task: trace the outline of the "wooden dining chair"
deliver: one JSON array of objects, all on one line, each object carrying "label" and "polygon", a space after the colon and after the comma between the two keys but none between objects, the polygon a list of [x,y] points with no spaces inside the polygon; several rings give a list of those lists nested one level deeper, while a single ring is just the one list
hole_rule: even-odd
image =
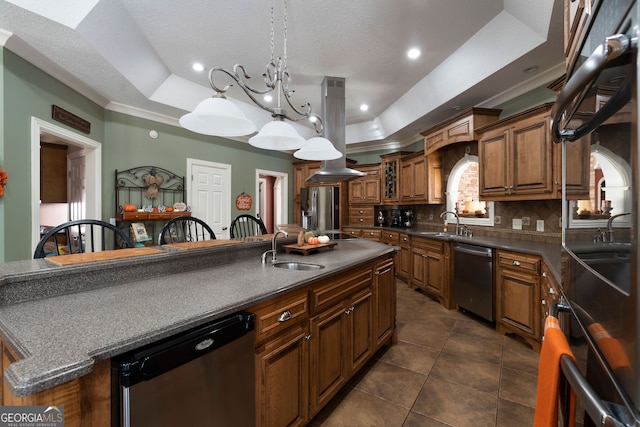
[{"label": "wooden dining chair", "polygon": [[59,225],[51,229],[42,237],[35,250],[34,255],[34,259],[41,258],[48,256],[55,256],[79,253],[103,251],[113,248],[130,248],[134,247],[132,241],[128,235],[116,226],[109,223],[98,220],[88,219],[69,221]]},{"label": "wooden dining chair", "polygon": [[214,232],[207,223],[198,218],[190,216],[180,216],[172,219],[164,226],[159,235],[158,241],[158,245],[168,244],[172,243],[191,242],[203,240],[212,240],[216,239]]},{"label": "wooden dining chair", "polygon": [[232,221],[230,228],[230,238],[246,237],[267,234],[266,227],[260,217],[255,217],[249,214],[241,214]]}]

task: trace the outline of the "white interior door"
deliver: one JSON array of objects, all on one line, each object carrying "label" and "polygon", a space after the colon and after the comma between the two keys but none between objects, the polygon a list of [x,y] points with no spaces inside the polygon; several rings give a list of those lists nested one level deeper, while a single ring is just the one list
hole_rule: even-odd
[{"label": "white interior door", "polygon": [[77,220],[86,218],[86,194],[85,171],[85,152],[81,150],[69,154],[67,163],[68,167],[68,192],[69,214],[69,220]]},{"label": "white interior door", "polygon": [[187,181],[187,199],[192,211],[192,215],[205,221],[212,229],[218,239],[228,239],[231,210],[231,165],[192,159],[187,159],[187,170],[190,177]]}]

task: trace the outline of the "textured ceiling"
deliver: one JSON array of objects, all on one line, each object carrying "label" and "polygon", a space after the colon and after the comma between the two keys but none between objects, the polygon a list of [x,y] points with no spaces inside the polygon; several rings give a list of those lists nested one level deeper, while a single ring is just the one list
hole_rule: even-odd
[{"label": "textured ceiling", "polygon": [[[320,109],[320,87],[324,75],[346,78],[347,144],[362,150],[413,142],[421,131],[454,114],[452,106],[493,106],[558,77],[562,70],[562,0],[321,0],[289,0],[287,4],[288,64],[296,103],[310,102],[318,113]],[[171,123],[212,93],[205,72],[197,73],[190,66],[196,60],[208,67],[218,66],[230,69],[237,63],[244,65],[255,88],[263,88],[261,75],[270,57],[270,2],[263,0],[226,1],[222,0],[60,0],[52,3],[33,0],[0,0],[0,39],[9,48],[105,107]],[[252,105],[241,91],[234,87],[228,93],[258,125],[271,119],[268,114]],[[275,56],[283,55],[283,4],[274,2]],[[404,54],[412,45],[422,49],[422,57],[410,62]],[[538,72],[526,74],[521,70],[536,65]],[[221,86],[232,82],[221,77],[215,81]],[[359,110],[361,102],[370,105],[367,113]],[[302,132],[311,137],[311,130],[303,127]]]}]

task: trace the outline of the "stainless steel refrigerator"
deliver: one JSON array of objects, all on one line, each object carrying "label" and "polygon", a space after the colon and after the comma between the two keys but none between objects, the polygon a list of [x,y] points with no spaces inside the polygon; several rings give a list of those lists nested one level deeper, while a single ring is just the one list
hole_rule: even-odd
[{"label": "stainless steel refrigerator", "polygon": [[303,227],[309,230],[336,230],[340,229],[340,187],[336,186],[318,186],[314,187],[301,188],[301,223]]},{"label": "stainless steel refrigerator", "polygon": [[[552,112],[552,133],[556,142],[563,143],[563,201],[562,302],[559,317],[577,361],[577,366],[563,358],[563,372],[578,395],[577,424],[585,425],[640,426],[640,285],[640,268],[638,247],[640,192],[640,160],[638,122],[638,100],[637,45],[640,16],[637,0],[601,0],[592,2],[593,10],[586,22],[586,36],[579,43],[579,52],[575,61],[569,68],[567,79]],[[573,144],[586,139],[591,144],[591,169],[590,200],[575,201],[567,197],[570,153]]]}]

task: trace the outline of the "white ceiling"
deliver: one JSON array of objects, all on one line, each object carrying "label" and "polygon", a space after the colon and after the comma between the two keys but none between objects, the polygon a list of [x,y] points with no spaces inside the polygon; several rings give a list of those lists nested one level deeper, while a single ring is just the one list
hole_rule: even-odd
[{"label": "white ceiling", "polygon": [[[562,32],[562,0],[287,0],[288,68],[292,76],[293,99],[301,105],[307,101],[320,113],[320,87],[324,75],[346,78],[347,151],[397,146],[417,141],[419,133],[456,113],[451,107],[485,106],[490,108],[558,77],[563,73]],[[191,70],[192,62],[232,69],[237,62],[245,66],[254,87],[264,88],[261,76],[270,57],[270,2],[265,0],[187,0],[180,2],[169,0],[0,0],[0,43],[25,58],[104,107],[173,124],[201,100],[211,95],[206,73]],[[271,119],[267,113],[253,105],[236,86],[228,93],[259,126]],[[283,54],[283,1],[274,0],[275,56]],[[423,51],[416,62],[406,59],[406,51],[415,45]],[[220,87],[233,82],[222,75],[215,80]],[[537,65],[537,72],[523,73],[523,69]],[[361,102],[370,105],[367,113],[359,110]],[[312,136],[310,127],[300,131],[308,137]]]}]

